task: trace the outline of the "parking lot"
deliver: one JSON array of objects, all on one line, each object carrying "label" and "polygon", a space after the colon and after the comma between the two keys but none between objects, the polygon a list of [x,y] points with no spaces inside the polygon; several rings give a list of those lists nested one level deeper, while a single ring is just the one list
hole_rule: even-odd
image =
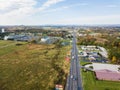
[{"label": "parking lot", "polygon": [[[108,61],[107,57],[103,57],[106,55],[100,54],[103,52],[104,54],[104,52],[100,50],[97,46],[79,46],[79,55],[83,61],[90,62],[96,62],[103,63],[107,63]],[[107,53],[106,51],[105,53]]]}]

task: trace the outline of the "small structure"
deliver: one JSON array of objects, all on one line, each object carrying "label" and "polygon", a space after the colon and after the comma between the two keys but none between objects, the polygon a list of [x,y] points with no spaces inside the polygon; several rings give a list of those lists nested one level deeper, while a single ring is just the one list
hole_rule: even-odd
[{"label": "small structure", "polygon": [[65,59],[67,59],[65,60],[69,62],[70,61],[70,57],[67,56]]},{"label": "small structure", "polygon": [[55,90],[63,90],[63,86],[61,85],[56,85],[55,88]]}]

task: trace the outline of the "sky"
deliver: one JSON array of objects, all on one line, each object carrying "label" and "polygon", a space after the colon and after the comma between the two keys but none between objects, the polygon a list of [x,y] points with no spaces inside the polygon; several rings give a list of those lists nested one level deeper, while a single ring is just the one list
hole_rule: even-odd
[{"label": "sky", "polygon": [[0,25],[80,25],[91,24],[89,25],[96,24],[120,24],[120,0],[0,0]]}]

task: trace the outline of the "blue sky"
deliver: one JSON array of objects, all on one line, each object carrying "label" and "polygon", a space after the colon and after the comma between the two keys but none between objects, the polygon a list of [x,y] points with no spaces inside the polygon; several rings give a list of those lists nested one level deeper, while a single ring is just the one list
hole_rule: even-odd
[{"label": "blue sky", "polygon": [[87,24],[120,24],[120,0],[0,0],[0,25],[39,25],[52,24],[59,25],[76,24],[80,25]]}]

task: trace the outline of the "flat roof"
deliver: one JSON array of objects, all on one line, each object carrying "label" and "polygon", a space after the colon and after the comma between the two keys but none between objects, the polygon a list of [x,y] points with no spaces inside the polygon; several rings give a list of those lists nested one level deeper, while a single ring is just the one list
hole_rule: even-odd
[{"label": "flat roof", "polygon": [[118,69],[120,66],[120,65],[108,64],[98,63],[94,63],[92,64],[93,66],[94,71],[101,70],[105,70],[106,69],[112,71],[119,72]]}]

